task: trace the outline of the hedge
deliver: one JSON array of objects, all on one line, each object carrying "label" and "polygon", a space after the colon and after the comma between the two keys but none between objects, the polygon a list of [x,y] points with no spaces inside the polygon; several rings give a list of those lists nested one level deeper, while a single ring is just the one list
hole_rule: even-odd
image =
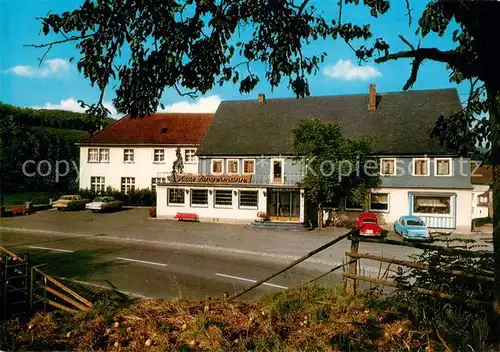
[{"label": "hedge", "polygon": [[156,204],[156,193],[150,189],[138,189],[131,191],[126,194],[119,191],[115,189],[109,188],[104,192],[97,193],[87,188],[88,189],[80,189],[77,193],[83,198],[89,199],[93,199],[99,196],[111,196],[119,200],[123,201],[125,206],[152,206]]}]

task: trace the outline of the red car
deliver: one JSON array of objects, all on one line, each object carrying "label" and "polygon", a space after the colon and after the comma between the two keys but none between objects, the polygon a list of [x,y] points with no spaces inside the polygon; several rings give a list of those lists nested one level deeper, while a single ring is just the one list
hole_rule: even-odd
[{"label": "red car", "polygon": [[382,227],[379,225],[378,218],[375,214],[371,213],[361,213],[358,218],[355,222],[354,227],[360,229],[360,235],[362,236],[379,237],[383,236],[384,231]]}]

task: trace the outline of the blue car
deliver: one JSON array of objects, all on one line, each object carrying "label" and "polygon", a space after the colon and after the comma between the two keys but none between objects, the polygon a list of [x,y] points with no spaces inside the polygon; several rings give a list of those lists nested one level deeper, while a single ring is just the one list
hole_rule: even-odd
[{"label": "blue car", "polygon": [[394,231],[398,234],[402,236],[406,240],[430,240],[431,238],[429,231],[427,227],[422,219],[416,216],[402,216],[398,221],[394,222]]}]

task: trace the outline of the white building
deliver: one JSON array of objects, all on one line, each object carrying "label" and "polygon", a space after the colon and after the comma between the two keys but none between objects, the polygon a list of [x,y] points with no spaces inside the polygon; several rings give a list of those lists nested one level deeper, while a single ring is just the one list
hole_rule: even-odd
[{"label": "white building", "polygon": [[198,170],[198,159],[195,153],[212,119],[213,114],[198,114],[160,113],[149,116],[133,118],[127,117],[122,118],[90,138],[80,143],[80,158],[79,185],[81,189],[91,189],[95,191],[103,191],[109,187],[126,193],[133,189],[156,189],[156,184],[166,182],[167,177],[171,174],[173,163],[177,158],[176,152],[179,147],[184,166],[184,172],[195,174]]},{"label": "white building", "polygon": [[492,166],[479,166],[472,168],[472,174],[471,178],[473,187],[472,212],[472,219],[490,217],[494,215],[491,213],[493,200],[491,187],[492,181]]},{"label": "white building", "polygon": [[405,215],[419,215],[432,228],[469,232],[471,228],[472,185],[470,179],[470,160],[461,158],[439,144],[438,140],[430,138],[428,131],[432,128],[440,115],[448,115],[462,109],[456,89],[447,89],[376,94],[375,85],[370,85],[369,94],[266,100],[264,95],[253,101],[223,101],[217,110],[198,151],[198,173],[184,175],[175,182],[167,182],[158,186],[157,199],[157,217],[172,218],[178,212],[197,214],[202,221],[245,222],[256,220],[259,212],[267,213],[271,221],[304,223],[317,222],[317,206],[306,201],[299,183],[302,177],[303,166],[293,159],[293,130],[300,119],[317,118],[339,123],[345,136],[354,138],[364,136],[375,138],[375,155],[380,158],[382,186],[372,191],[367,205],[351,204],[347,198],[339,200],[338,208],[354,219],[361,211],[376,212],[387,225]]}]

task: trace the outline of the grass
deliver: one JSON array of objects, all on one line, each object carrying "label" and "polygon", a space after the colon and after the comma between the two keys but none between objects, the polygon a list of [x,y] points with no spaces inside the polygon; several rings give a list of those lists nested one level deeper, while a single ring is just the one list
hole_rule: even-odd
[{"label": "grass", "polygon": [[36,192],[8,193],[4,195],[4,204],[6,208],[13,205],[24,205],[28,200],[32,201],[34,205],[41,204],[48,204],[50,199],[56,200],[57,196],[57,192],[53,191],[40,191]]}]

